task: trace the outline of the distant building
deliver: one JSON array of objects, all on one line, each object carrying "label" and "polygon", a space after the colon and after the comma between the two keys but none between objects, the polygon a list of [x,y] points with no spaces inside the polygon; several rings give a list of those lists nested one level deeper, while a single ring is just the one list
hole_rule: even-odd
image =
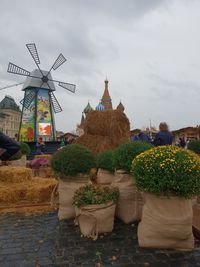
[{"label": "distant building", "polygon": [[196,127],[191,127],[193,126],[182,128],[181,129],[172,131],[174,143],[177,143],[180,137],[182,137],[186,140],[199,140],[200,138],[200,126],[197,125]]},{"label": "distant building", "polygon": [[[107,79],[104,81],[105,85],[103,95],[100,101],[96,107],[95,106],[95,110],[101,111],[106,110],[113,110],[112,101],[112,100],[109,93],[108,85],[109,81]],[[81,122],[77,126],[76,133],[77,131],[78,136],[80,136],[84,133],[83,126],[85,118],[87,114],[88,113],[93,110],[94,110],[88,100],[88,103],[84,109],[82,113]],[[124,108],[125,109],[123,105],[120,100],[120,102],[116,108],[116,109],[121,111],[124,112]]]},{"label": "distant building", "polygon": [[18,106],[13,98],[9,96],[5,96],[3,100],[0,103],[0,131],[12,138],[16,137],[15,136],[15,134],[18,134],[20,125],[21,113],[20,107]]},{"label": "distant building", "polygon": [[70,143],[74,141],[72,140],[75,140],[78,136],[78,135],[68,132],[66,133],[65,133],[59,137],[59,140],[66,141]]}]

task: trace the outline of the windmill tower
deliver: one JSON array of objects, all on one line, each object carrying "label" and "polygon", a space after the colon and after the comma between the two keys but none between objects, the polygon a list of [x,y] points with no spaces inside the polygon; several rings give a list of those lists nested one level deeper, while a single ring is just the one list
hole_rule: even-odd
[{"label": "windmill tower", "polygon": [[43,137],[47,141],[56,141],[56,130],[55,126],[54,113],[62,112],[62,109],[54,94],[55,89],[55,84],[75,94],[75,85],[55,80],[53,80],[51,75],[51,71],[59,68],[66,60],[64,56],[60,53],[55,61],[49,71],[45,71],[40,68],[40,61],[36,46],[34,43],[26,44],[26,45],[37,67],[38,68],[30,72],[12,63],[9,63],[7,71],[10,73],[21,75],[27,77],[23,85],[22,91],[24,91],[24,98],[20,102],[22,105],[22,114],[20,123],[19,136],[19,140],[28,142],[31,141],[36,141],[39,137]]}]

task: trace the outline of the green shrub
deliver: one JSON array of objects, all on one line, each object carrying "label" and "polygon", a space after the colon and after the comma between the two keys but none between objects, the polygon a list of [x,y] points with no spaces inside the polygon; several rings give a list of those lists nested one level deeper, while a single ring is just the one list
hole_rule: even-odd
[{"label": "green shrub", "polygon": [[193,140],[189,142],[187,148],[192,151],[198,154],[200,154],[200,140]]},{"label": "green shrub", "polygon": [[119,147],[114,150],[113,159],[114,168],[118,170],[121,169],[125,170],[126,172],[130,173],[131,165],[134,158],[141,153],[153,147],[152,146],[152,145],[146,142],[142,141],[138,141],[136,142],[132,142],[120,145]]},{"label": "green shrub", "polygon": [[74,195],[74,205],[79,207],[87,205],[103,204],[113,201],[115,204],[117,200],[119,195],[119,193],[118,188],[114,188],[104,187],[105,188],[96,187],[92,185],[88,185],[81,187],[77,190],[76,191]]},{"label": "green shrub", "polygon": [[53,170],[61,179],[65,177],[66,176],[75,176],[81,173],[89,173],[90,169],[94,167],[95,167],[95,158],[93,154],[85,147],[81,145],[76,144],[72,144],[66,146],[54,154],[51,160],[51,166]]},{"label": "green shrub", "polygon": [[26,143],[21,142],[20,144],[21,146],[21,152],[23,155],[27,155],[30,154],[31,150],[28,144]]},{"label": "green shrub", "polygon": [[97,168],[99,168],[107,170],[111,172],[114,172],[113,159],[113,151],[109,150],[111,151],[107,151],[100,153],[97,157]]},{"label": "green shrub", "polygon": [[172,196],[177,196],[187,198],[200,194],[200,160],[198,156],[191,152],[177,147],[178,146],[159,146],[149,150],[137,156],[133,161],[131,173],[133,174],[136,184],[139,190],[146,192],[152,193],[157,195]]}]

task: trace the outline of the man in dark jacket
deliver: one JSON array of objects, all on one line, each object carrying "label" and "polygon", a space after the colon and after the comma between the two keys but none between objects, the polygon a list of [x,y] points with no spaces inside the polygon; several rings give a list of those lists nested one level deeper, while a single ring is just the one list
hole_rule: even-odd
[{"label": "man in dark jacket", "polygon": [[15,154],[21,149],[20,144],[14,140],[15,139],[10,138],[1,132],[0,133],[0,150],[1,148],[0,156],[0,160],[5,161],[7,161]]}]

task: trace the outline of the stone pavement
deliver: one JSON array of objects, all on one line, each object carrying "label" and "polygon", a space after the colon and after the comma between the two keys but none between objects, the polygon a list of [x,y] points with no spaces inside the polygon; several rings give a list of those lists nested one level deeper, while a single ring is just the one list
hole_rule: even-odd
[{"label": "stone pavement", "polygon": [[64,267],[93,267],[97,266],[112,267],[125,267],[140,266],[165,267],[169,266],[174,267],[200,266],[200,241],[196,242],[195,250],[192,252],[183,252],[167,250],[143,249],[138,247],[137,236],[137,225],[126,225],[118,220],[115,221],[114,231],[106,236],[100,238],[96,241],[81,237],[78,227],[75,227],[72,220],[60,222],[58,221],[56,212],[50,212],[48,213],[38,214],[28,216],[23,214],[8,214],[0,215],[0,267],[33,267],[37,266]]}]

